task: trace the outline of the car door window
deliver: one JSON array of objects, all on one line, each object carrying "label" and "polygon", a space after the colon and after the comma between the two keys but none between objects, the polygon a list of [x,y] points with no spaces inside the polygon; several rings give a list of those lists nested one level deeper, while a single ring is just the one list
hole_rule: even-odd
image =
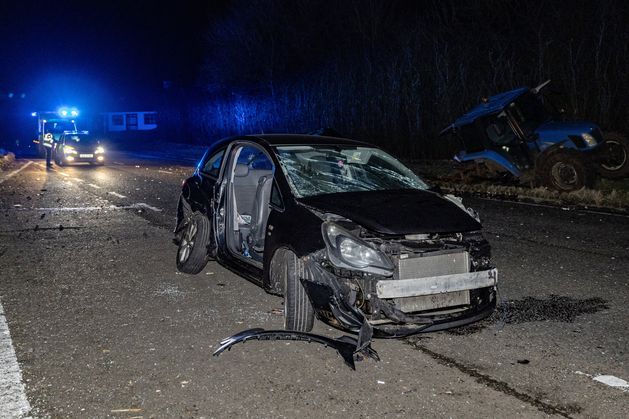
[{"label": "car door window", "polygon": [[280,192],[276,182],[274,182],[272,187],[270,199],[270,203],[279,209],[283,209],[284,208]]},{"label": "car door window", "polygon": [[212,155],[207,161],[203,167],[201,171],[204,174],[212,177],[217,178],[220,172],[220,170],[225,151],[225,149],[221,149]]}]

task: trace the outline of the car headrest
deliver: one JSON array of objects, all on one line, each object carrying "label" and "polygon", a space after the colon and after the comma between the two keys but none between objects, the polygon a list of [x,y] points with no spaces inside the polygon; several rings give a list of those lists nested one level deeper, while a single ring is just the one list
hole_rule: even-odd
[{"label": "car headrest", "polygon": [[237,164],[234,172],[234,176],[237,177],[243,177],[247,176],[249,171],[249,167],[247,165],[241,164]]}]

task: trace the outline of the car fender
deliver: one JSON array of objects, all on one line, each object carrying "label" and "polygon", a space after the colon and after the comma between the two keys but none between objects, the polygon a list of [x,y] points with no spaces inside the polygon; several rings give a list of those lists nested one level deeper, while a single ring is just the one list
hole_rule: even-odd
[{"label": "car fender", "polygon": [[287,248],[293,252],[299,257],[303,257],[314,252],[326,248],[321,232],[321,226],[322,220],[305,207],[297,203],[283,210],[273,208],[269,215],[266,231],[264,257],[263,287],[272,294],[283,294],[283,285],[274,283],[270,277],[269,272],[270,263],[276,251],[281,248]]},{"label": "car fender", "polygon": [[181,225],[185,213],[184,209],[186,205],[190,211],[198,211],[209,217],[211,213],[211,205],[210,198],[201,190],[200,181],[197,176],[193,176],[183,181],[182,189],[178,203],[176,217],[175,232],[177,232]]}]

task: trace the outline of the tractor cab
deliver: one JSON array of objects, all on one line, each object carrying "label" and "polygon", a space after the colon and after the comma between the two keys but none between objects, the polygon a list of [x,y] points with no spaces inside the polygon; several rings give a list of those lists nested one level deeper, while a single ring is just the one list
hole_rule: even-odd
[{"label": "tractor cab", "polygon": [[457,119],[441,132],[450,134],[457,139],[461,148],[453,158],[462,164],[461,177],[466,180],[475,177],[489,177],[523,181],[532,181],[563,191],[569,191],[592,185],[596,171],[604,175],[610,172],[614,174],[625,173],[628,167],[625,148],[625,160],[617,158],[615,167],[609,164],[611,157],[601,130],[596,124],[589,122],[572,122],[559,120],[558,113],[540,94],[540,90],[550,82],[548,81],[535,88],[523,87],[482,99],[481,103]]}]

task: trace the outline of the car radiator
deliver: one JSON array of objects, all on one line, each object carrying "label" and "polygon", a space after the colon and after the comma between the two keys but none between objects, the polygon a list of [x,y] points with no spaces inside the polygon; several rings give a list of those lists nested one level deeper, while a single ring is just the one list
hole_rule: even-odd
[{"label": "car radiator", "polygon": [[[397,266],[397,279],[423,278],[464,273],[470,272],[470,257],[468,252],[461,251],[444,253],[428,253],[418,257],[410,257],[406,253],[399,256]],[[393,299],[395,306],[401,311],[407,313],[465,305],[470,304],[470,294],[468,290],[445,293],[398,298]]]}]

